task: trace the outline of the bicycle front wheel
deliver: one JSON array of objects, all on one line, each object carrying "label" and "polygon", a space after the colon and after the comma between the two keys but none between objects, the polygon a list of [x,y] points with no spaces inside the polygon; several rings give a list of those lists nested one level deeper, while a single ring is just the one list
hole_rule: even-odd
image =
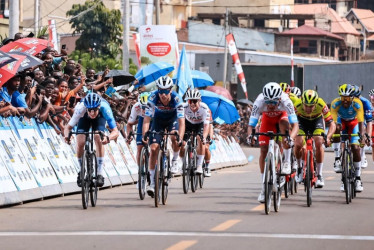
[{"label": "bicycle front wheel", "polygon": [[185,152],[183,159],[182,173],[183,181],[183,190],[185,194],[187,194],[189,189],[190,177],[190,171],[188,161],[189,161],[188,152],[188,147],[186,147]]},{"label": "bicycle front wheel", "polygon": [[311,167],[311,161],[314,159],[312,159],[310,151],[308,151],[307,154],[307,164],[305,178],[305,182],[307,197],[307,206],[310,207],[312,203],[312,189],[311,184],[313,177],[312,178]]},{"label": "bicycle front wheel", "polygon": [[160,158],[161,160],[161,149],[158,156],[157,164],[155,167],[154,184],[155,184],[154,189],[154,199],[155,207],[157,207],[159,206],[161,194],[162,182],[161,163],[162,165]]},{"label": "bicycle front wheel", "polygon": [[82,204],[84,209],[87,209],[89,200],[89,190],[91,182],[90,171],[89,173],[90,156],[85,150],[82,158],[82,162],[80,175],[81,181],[81,186]]},{"label": "bicycle front wheel", "polygon": [[162,191],[162,201],[163,205],[165,205],[167,201],[168,193],[168,185],[169,179],[171,174],[169,170],[170,170],[170,156],[168,155],[163,155],[163,168]]},{"label": "bicycle front wheel", "polygon": [[98,186],[97,185],[97,161],[96,154],[91,154],[91,158],[90,171],[92,173],[91,175],[95,181],[92,181],[90,187],[90,193],[91,203],[92,207],[95,207],[97,203]]},{"label": "bicycle front wheel", "polygon": [[206,166],[205,159],[203,162],[203,166],[202,170],[203,168],[203,172],[200,176],[199,174],[199,187],[202,188],[203,188],[204,181],[205,177]]},{"label": "bicycle front wheel", "polygon": [[197,161],[197,154],[195,149],[191,152],[190,153],[190,161],[191,179],[191,190],[192,192],[196,192],[198,183],[198,175],[196,172],[197,165],[196,167]]},{"label": "bicycle front wheel", "polygon": [[146,188],[146,184],[148,172],[148,155],[144,146],[141,151],[140,160],[138,168],[138,190],[140,199],[143,200],[145,197]]},{"label": "bicycle front wheel", "polygon": [[268,214],[270,213],[271,201],[272,192],[273,182],[272,172],[271,167],[272,167],[271,158],[268,154],[267,160],[266,158],[265,163],[264,175],[265,195],[265,213]]},{"label": "bicycle front wheel", "polygon": [[342,175],[342,179],[344,187],[346,202],[346,204],[349,204],[351,201],[351,184],[349,178],[349,160],[350,162],[348,151],[347,153],[346,148],[343,152],[343,156],[342,169],[343,167]]}]

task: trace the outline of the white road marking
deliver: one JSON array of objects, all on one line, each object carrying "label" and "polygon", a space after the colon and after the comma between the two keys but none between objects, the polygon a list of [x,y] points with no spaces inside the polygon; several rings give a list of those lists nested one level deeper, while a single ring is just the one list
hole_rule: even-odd
[{"label": "white road marking", "polygon": [[244,233],[231,233],[209,232],[180,232],[158,231],[65,231],[45,232],[39,231],[41,232],[0,232],[0,237],[10,237],[39,236],[43,237],[50,236],[172,236],[195,237],[222,237],[245,238],[266,238],[309,239],[341,240],[353,240],[370,241],[374,241],[374,236],[368,235],[329,235],[307,234],[288,234]]}]

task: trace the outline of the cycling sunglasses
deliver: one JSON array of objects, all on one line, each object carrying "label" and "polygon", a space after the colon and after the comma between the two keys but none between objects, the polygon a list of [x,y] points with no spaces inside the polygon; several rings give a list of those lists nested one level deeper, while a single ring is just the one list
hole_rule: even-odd
[{"label": "cycling sunglasses", "polygon": [[95,112],[99,110],[99,108],[88,108],[88,112],[94,111]]},{"label": "cycling sunglasses", "polygon": [[277,100],[267,100],[266,99],[265,104],[270,105],[277,105],[279,101]]},{"label": "cycling sunglasses", "polygon": [[166,95],[170,93],[171,89],[160,89],[159,87],[158,92],[160,95],[165,94],[166,94]]},{"label": "cycling sunglasses", "polygon": [[200,100],[190,100],[192,99],[188,100],[188,103],[191,104],[195,104]]},{"label": "cycling sunglasses", "polygon": [[351,97],[349,96],[341,96],[341,101],[351,101]]}]

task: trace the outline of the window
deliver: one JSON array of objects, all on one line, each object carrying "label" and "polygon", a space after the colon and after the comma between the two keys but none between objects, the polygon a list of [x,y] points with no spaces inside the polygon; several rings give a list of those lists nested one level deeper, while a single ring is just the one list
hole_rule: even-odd
[{"label": "window", "polygon": [[369,45],[368,49],[370,50],[374,50],[374,41],[369,41]]},{"label": "window", "polygon": [[317,41],[315,40],[295,40],[294,43],[294,53],[315,54],[317,54]]},{"label": "window", "polygon": [[254,19],[254,27],[265,27],[265,20],[263,19]]}]

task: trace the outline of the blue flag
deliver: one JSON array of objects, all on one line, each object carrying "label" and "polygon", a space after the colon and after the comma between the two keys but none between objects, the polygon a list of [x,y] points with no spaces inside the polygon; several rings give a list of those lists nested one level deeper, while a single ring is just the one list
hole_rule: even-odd
[{"label": "blue flag", "polygon": [[177,79],[177,86],[179,87],[178,94],[183,97],[189,86],[192,90],[194,87],[191,72],[186,54],[185,49],[185,47],[183,47],[180,58],[176,81]]}]

